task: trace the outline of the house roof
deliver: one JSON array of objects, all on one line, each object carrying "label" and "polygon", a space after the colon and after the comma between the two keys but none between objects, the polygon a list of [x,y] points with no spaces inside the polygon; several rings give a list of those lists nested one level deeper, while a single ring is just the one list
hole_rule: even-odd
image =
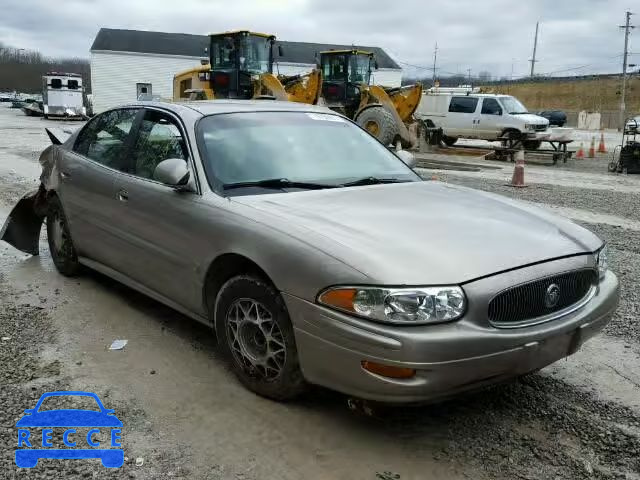
[{"label": "house roof", "polygon": [[[101,28],[96,37],[91,47],[90,51],[111,51],[145,53],[168,55],[190,56],[204,58],[208,57],[207,50],[209,39],[207,35],[199,35],[118,29]],[[376,47],[299,42],[283,41],[277,41],[278,44],[283,46],[283,57],[277,57],[280,62],[307,64],[314,64],[317,53],[328,50],[349,50],[356,49],[374,53],[379,68],[401,69],[401,68],[382,48]]]}]

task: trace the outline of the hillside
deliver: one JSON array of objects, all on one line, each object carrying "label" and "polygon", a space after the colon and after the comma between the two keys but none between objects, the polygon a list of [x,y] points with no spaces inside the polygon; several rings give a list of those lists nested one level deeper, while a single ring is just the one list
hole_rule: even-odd
[{"label": "hillside", "polygon": [[[507,93],[515,96],[523,102],[529,110],[558,109],[569,111],[579,111],[584,110],[591,111],[608,112],[619,111],[620,101],[621,79],[613,77],[597,77],[592,79],[558,80],[551,80],[487,86],[486,89],[498,93]],[[640,113],[640,77],[629,77],[627,92],[627,113]]]}]

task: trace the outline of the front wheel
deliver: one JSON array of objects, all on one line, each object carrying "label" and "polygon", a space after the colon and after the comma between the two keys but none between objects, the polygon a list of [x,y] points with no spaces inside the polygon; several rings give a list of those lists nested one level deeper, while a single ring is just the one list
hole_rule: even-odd
[{"label": "front wheel", "polygon": [[66,276],[75,276],[79,272],[80,268],[75,248],[72,241],[67,219],[62,206],[58,197],[54,195],[48,201],[48,210],[46,220],[49,249],[56,269],[62,274]]},{"label": "front wheel", "polygon": [[386,146],[390,145],[399,134],[399,130],[394,117],[391,112],[381,106],[373,106],[366,109],[359,114],[355,120],[358,125],[369,132],[373,136]]},{"label": "front wheel", "polygon": [[215,308],[216,330],[223,353],[230,359],[233,371],[244,386],[259,395],[276,400],[284,401],[292,399],[304,392],[306,384],[300,369],[293,328],[282,297],[274,287],[259,278],[251,276],[237,276],[226,282],[221,289],[217,299]]},{"label": "front wheel", "polygon": [[450,147],[452,146],[457,142],[458,138],[454,137],[444,136],[443,135],[442,140],[445,144],[446,145]]}]

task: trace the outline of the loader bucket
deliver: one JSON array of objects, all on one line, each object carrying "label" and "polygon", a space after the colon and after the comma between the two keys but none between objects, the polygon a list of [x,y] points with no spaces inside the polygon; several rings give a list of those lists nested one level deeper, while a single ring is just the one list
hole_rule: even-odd
[{"label": "loader bucket", "polygon": [[19,250],[32,255],[39,255],[39,243],[41,227],[43,222],[43,217],[36,213],[36,204],[38,200],[39,191],[33,191],[21,198],[10,213],[0,231],[0,239],[8,243]]}]

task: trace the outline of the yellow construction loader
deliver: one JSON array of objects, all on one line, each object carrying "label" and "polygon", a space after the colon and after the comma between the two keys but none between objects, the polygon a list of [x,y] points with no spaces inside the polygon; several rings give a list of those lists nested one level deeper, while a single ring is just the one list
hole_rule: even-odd
[{"label": "yellow construction loader", "polygon": [[[273,75],[274,54],[276,37],[272,35],[246,31],[235,31],[209,35],[209,63],[179,73],[174,76],[174,100],[185,99],[214,99],[227,98],[248,99],[265,97],[280,100],[316,104],[321,90],[321,75],[319,70],[314,70],[306,75],[284,76]],[[278,45],[277,54],[282,57],[282,47]]]},{"label": "yellow construction loader", "polygon": [[355,49],[350,50],[333,50],[320,52],[320,65],[322,73],[322,100],[327,107],[340,112],[360,125],[385,145],[401,143],[402,147],[409,148],[417,144],[416,124],[413,115],[422,97],[422,85],[418,84],[395,88],[389,88],[371,84],[372,71],[377,68],[377,63],[372,53]]}]

